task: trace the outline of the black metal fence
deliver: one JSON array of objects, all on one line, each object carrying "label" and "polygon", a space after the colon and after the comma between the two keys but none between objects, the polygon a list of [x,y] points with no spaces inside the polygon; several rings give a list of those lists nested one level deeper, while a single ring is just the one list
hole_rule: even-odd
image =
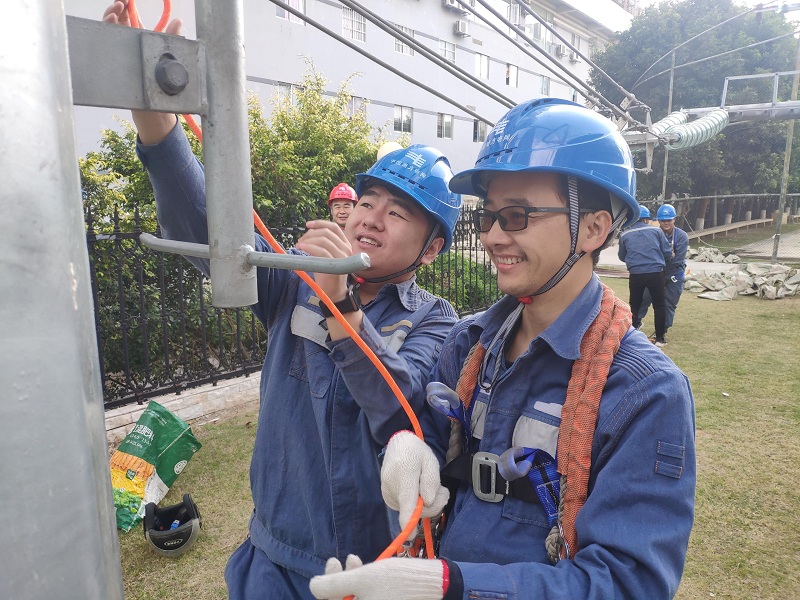
[{"label": "black metal fence", "polygon": [[[267,339],[266,331],[248,309],[217,309],[210,304],[210,281],[180,256],[153,252],[139,242],[142,221],[137,212],[122,219],[117,211],[107,217],[96,217],[89,210],[86,215],[87,236],[104,402],[107,409],[135,402],[141,403],[148,398],[257,371],[263,362]],[[450,300],[461,315],[484,309],[500,296],[487,259],[465,214],[457,226],[452,251],[438,258],[433,265],[419,271],[418,281],[427,289]],[[297,227],[276,227],[271,232],[286,246],[292,246],[304,229]]]},{"label": "black metal fence", "polygon": [[[111,408],[192,387],[258,371],[263,361],[267,340],[267,332],[248,309],[218,309],[211,306],[210,281],[180,256],[153,252],[139,242],[143,221],[136,212],[120,217],[116,210],[112,216],[96,217],[87,210],[86,223],[101,375],[106,408]],[[456,226],[452,250],[418,271],[418,281],[421,286],[449,300],[462,316],[485,309],[501,296],[490,263],[471,225],[471,210],[465,210]],[[771,217],[778,204],[777,194],[711,197],[685,197],[673,199],[680,217],[679,225],[690,231],[760,218]],[[290,248],[305,229],[301,227],[275,227],[272,232],[280,242]],[[302,219],[287,217],[284,222],[306,222]],[[788,200],[796,202],[796,193]]]}]

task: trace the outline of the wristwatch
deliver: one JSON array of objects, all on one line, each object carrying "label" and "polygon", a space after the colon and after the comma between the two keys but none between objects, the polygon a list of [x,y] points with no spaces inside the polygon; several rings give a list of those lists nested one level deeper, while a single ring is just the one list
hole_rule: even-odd
[{"label": "wristwatch", "polygon": [[[334,306],[343,314],[355,312],[361,309],[362,305],[358,289],[360,286],[350,284],[348,287],[348,292],[345,298],[338,302],[334,303]],[[326,304],[320,302],[320,308],[322,313],[326,318],[334,316]]]}]

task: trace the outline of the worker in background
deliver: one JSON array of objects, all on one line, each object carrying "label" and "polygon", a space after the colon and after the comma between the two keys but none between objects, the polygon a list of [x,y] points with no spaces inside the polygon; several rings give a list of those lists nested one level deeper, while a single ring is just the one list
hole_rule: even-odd
[{"label": "worker in background", "polygon": [[344,230],[347,219],[358,200],[355,190],[346,183],[340,183],[331,190],[329,195],[328,204],[332,220],[343,230]]},{"label": "worker in background", "polygon": [[[386,450],[381,475],[384,498],[405,524],[420,495],[424,504],[423,514],[435,514],[451,499],[437,560],[395,557],[363,565],[360,556],[329,560],[325,575],[311,580],[311,588],[318,599],[338,599],[353,593],[358,600],[440,600],[486,598],[525,600],[584,599],[664,599],[674,597],[681,579],[693,520],[695,482],[694,403],[688,380],[681,371],[640,332],[631,327],[631,311],[593,272],[593,265],[620,226],[638,219],[633,161],[627,144],[611,121],[570,101],[548,98],[522,103],[501,118],[483,145],[474,168],[456,175],[449,185],[454,192],[479,196],[483,206],[475,211],[474,224],[496,270],[499,289],[507,295],[484,312],[459,321],[446,340],[429,385],[429,402],[445,414],[431,413],[424,424],[425,443],[408,431],[394,434]],[[452,484],[450,492],[440,483],[439,460],[447,455],[441,479]]]},{"label": "worker in background", "polygon": [[[659,226],[664,233],[672,248],[672,258],[667,263],[665,275],[665,290],[664,294],[665,304],[665,335],[673,323],[677,306],[684,287],[684,282],[686,267],[686,256],[689,245],[689,238],[687,233],[674,225],[677,215],[674,207],[670,204],[663,204],[658,208],[656,216]],[[649,290],[645,290],[641,307],[639,311],[639,322],[643,321],[652,302]]]},{"label": "worker in background", "polygon": [[[269,342],[261,377],[259,417],[250,470],[253,511],[246,540],[235,550],[226,567],[225,578],[230,599],[310,599],[309,578],[323,572],[326,558],[354,553],[373,559],[392,541],[392,523],[380,492],[378,456],[394,432],[410,427],[410,420],[379,372],[311,288],[293,271],[257,268],[258,301],[251,309],[267,330]],[[449,249],[460,208],[460,197],[447,189],[452,173],[447,157],[429,146],[415,145],[388,154],[355,180],[359,200],[343,229],[326,220],[308,222],[306,232],[288,253],[336,259],[364,252],[370,257],[370,266],[352,276],[315,273],[314,279],[388,371],[415,412],[425,411],[425,386],[441,345],[457,319],[452,305],[420,288],[415,281],[415,271]],[[137,152],[153,184],[160,227],[164,238],[208,244],[203,166],[195,157],[174,114],[133,111],[133,118],[138,130]],[[118,1],[105,11],[104,21],[128,25],[127,1]],[[261,236],[255,236],[254,248],[265,253],[272,251]],[[178,35],[180,23],[172,22],[166,32]],[[195,260],[194,264],[208,274],[208,261]]]},{"label": "worker in background", "polygon": [[651,217],[650,210],[643,206],[639,206],[639,221],[619,235],[618,257],[625,262],[629,273],[629,302],[633,317],[633,326],[638,329],[642,326],[639,314],[645,290],[649,291],[654,313],[655,327],[655,345],[659,347],[666,345],[665,333],[666,325],[665,292],[665,267],[672,259],[672,248],[662,230],[648,224]]}]

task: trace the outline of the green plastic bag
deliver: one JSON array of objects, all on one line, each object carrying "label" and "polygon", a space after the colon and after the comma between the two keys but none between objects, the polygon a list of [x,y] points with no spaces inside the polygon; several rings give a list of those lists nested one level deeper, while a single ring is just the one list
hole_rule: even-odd
[{"label": "green plastic bag", "polygon": [[110,466],[117,526],[126,533],[143,518],[145,505],[150,502],[159,503],[193,455],[201,446],[187,423],[156,402],[151,400],[134,427],[110,458]]}]

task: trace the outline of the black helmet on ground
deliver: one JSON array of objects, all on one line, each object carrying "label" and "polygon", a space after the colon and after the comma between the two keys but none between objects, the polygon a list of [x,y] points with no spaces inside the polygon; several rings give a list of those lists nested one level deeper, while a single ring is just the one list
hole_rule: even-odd
[{"label": "black helmet on ground", "polygon": [[145,508],[145,514],[143,522],[144,535],[154,551],[165,556],[176,557],[187,551],[194,544],[202,526],[202,519],[198,509],[188,492],[183,497],[183,501],[177,504],[160,508],[154,503],[148,503]]}]

